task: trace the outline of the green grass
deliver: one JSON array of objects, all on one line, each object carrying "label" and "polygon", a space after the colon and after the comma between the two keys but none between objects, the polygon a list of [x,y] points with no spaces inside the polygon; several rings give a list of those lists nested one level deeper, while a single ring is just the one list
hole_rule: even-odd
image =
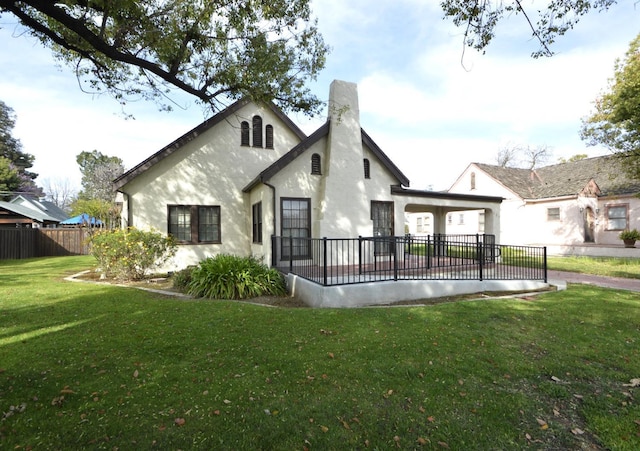
[{"label": "green grass", "polygon": [[594,443],[609,449],[640,449],[640,408],[636,402],[638,388],[624,386],[640,375],[640,294],[572,284],[567,291],[546,293],[532,300],[507,299],[452,303],[428,307],[349,309],[278,309],[238,302],[202,300],[178,300],[130,288],[62,281],[62,276],[92,266],[91,257],[68,257],[0,262],[0,449],[419,449],[577,449]]},{"label": "green grass", "polygon": [[548,268],[552,270],[556,270],[583,273],[607,276],[629,278],[640,278],[640,258],[593,257],[548,257]]}]

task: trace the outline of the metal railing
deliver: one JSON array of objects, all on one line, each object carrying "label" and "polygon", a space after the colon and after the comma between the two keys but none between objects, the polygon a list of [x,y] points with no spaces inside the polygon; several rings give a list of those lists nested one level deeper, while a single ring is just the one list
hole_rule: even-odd
[{"label": "metal railing", "polygon": [[547,282],[547,260],[546,247],[497,245],[493,235],[436,235],[418,237],[412,236],[363,237],[342,239],[326,238],[272,237],[272,266],[285,273],[291,273],[325,286],[396,280],[537,280]]}]

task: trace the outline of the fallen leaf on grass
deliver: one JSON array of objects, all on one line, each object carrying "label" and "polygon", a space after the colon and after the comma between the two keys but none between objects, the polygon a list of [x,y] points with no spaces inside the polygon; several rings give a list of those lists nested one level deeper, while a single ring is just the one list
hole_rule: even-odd
[{"label": "fallen leaf on grass", "polygon": [[439,445],[444,448],[449,448],[449,445],[445,442],[439,441],[438,444]]},{"label": "fallen leaf on grass", "polygon": [[136,369],[133,374],[134,379],[135,378],[138,378],[139,374],[139,371]]},{"label": "fallen leaf on grass", "polygon": [[323,425],[321,425],[320,428],[324,433],[328,432],[329,428]]},{"label": "fallen leaf on grass", "polygon": [[419,437],[417,440],[418,444],[421,445],[425,445],[429,443],[430,442],[426,439],[422,437]]},{"label": "fallen leaf on grass", "polygon": [[584,431],[578,428],[573,428],[575,429],[571,429],[571,432],[575,435],[580,435],[584,434]]},{"label": "fallen leaf on grass", "polygon": [[541,429],[544,430],[548,429],[548,424],[545,420],[537,418],[536,420],[540,426]]},{"label": "fallen leaf on grass", "polygon": [[174,423],[178,426],[183,426],[186,422],[187,421],[183,418],[176,418],[174,421]]},{"label": "fallen leaf on grass", "polygon": [[351,430],[350,425],[343,419],[338,417],[338,419],[345,429],[350,430]]}]

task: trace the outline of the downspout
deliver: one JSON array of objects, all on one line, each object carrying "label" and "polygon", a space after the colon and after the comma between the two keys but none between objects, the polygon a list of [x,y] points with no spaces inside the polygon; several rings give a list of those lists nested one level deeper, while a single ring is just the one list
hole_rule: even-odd
[{"label": "downspout", "polygon": [[276,233],[276,187],[271,184],[267,182],[263,181],[264,185],[268,186],[272,191],[272,200],[273,228],[273,235],[277,234]]},{"label": "downspout", "polygon": [[273,236],[276,236],[276,214],[277,210],[276,203],[277,198],[276,195],[276,187],[273,185],[265,181],[262,182],[272,190],[272,203],[273,225],[271,239],[271,255],[272,265],[273,265],[275,253]]}]

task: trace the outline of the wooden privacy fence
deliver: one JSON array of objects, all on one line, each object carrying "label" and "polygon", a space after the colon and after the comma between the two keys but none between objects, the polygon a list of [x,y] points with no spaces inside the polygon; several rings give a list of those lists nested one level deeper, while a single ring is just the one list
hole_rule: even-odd
[{"label": "wooden privacy fence", "polygon": [[87,239],[89,234],[87,230],[82,228],[64,229],[65,228],[53,229],[22,228],[6,229],[0,229],[0,259],[19,259],[49,256],[84,255],[90,254]]}]

